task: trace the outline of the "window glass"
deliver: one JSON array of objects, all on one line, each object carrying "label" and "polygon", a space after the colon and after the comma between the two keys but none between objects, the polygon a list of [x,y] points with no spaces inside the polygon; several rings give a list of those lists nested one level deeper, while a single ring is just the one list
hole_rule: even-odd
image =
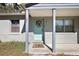
[{"label": "window glass", "polygon": [[20,30],[20,25],[19,27],[20,23],[19,25],[19,20],[11,20],[11,32],[19,32]]},{"label": "window glass", "polygon": [[62,32],[63,30],[63,25],[64,27],[63,22],[63,20],[57,20],[56,23],[56,31],[58,32]]},{"label": "window glass", "polygon": [[67,20],[63,19],[61,20],[56,20],[56,31],[59,32],[73,32],[74,31],[74,27],[73,20]]},{"label": "window glass", "polygon": [[65,26],[72,26],[73,24],[72,20],[64,20]]},{"label": "window glass", "polygon": [[73,20],[64,20],[65,28],[65,32],[72,32],[73,30]]},{"label": "window glass", "polygon": [[19,20],[11,20],[11,23],[14,24],[19,24]]}]

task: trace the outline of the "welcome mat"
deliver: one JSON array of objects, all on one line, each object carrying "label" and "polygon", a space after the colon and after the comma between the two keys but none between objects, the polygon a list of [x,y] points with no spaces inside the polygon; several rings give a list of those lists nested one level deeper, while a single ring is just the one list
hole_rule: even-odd
[{"label": "welcome mat", "polygon": [[44,48],[44,47],[43,43],[33,43],[33,47],[31,48]]}]

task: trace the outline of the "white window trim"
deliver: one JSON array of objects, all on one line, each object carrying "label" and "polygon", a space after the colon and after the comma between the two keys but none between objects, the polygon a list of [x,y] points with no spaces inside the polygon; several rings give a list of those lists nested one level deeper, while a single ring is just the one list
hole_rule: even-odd
[{"label": "white window trim", "polygon": [[[59,20],[63,20],[64,23],[64,20],[72,20],[74,22],[73,19],[69,19],[68,17],[68,19],[64,18],[65,19],[61,18],[62,19],[56,19]],[[65,29],[64,27],[64,31],[63,32],[59,32],[55,31],[58,33],[66,33]],[[73,33],[74,31],[71,32],[68,33]],[[74,27],[74,23],[73,24]],[[65,27],[65,25],[63,26]],[[72,29],[74,30],[74,28]]]},{"label": "white window trim", "polygon": [[[23,34],[21,32],[23,27],[22,26],[24,26],[24,19],[21,19],[19,20],[20,23],[19,24],[20,26],[19,26],[20,28],[19,28],[19,32],[12,32],[10,34]],[[10,30],[11,30],[11,27]],[[22,25],[23,24],[23,25]],[[22,27],[22,28],[21,27]]]}]

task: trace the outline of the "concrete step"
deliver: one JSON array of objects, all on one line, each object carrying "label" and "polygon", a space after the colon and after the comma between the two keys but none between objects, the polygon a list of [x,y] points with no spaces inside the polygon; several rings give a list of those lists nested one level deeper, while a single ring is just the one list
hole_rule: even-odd
[{"label": "concrete step", "polygon": [[49,50],[45,48],[39,48],[35,49],[32,49],[30,52],[30,53],[35,54],[49,54]]},{"label": "concrete step", "polygon": [[64,55],[68,55],[75,56],[79,56],[79,52],[64,52]]}]

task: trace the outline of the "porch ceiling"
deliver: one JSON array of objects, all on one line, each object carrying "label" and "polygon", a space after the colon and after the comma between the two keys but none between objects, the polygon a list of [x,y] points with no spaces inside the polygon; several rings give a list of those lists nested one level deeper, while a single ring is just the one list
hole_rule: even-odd
[{"label": "porch ceiling", "polygon": [[33,5],[29,7],[26,7],[26,9],[30,9],[30,15],[33,17],[39,17],[48,16],[52,16],[52,9],[56,9],[56,16],[79,16],[79,10],[78,12],[79,8],[79,3],[39,3],[34,5]]},{"label": "porch ceiling", "polygon": [[[67,9],[56,9],[56,16],[79,16],[79,8],[73,8],[69,9],[65,8]],[[30,10],[30,15],[33,17],[46,17],[47,16],[48,17],[52,16],[52,10],[50,9],[34,9]]]}]

